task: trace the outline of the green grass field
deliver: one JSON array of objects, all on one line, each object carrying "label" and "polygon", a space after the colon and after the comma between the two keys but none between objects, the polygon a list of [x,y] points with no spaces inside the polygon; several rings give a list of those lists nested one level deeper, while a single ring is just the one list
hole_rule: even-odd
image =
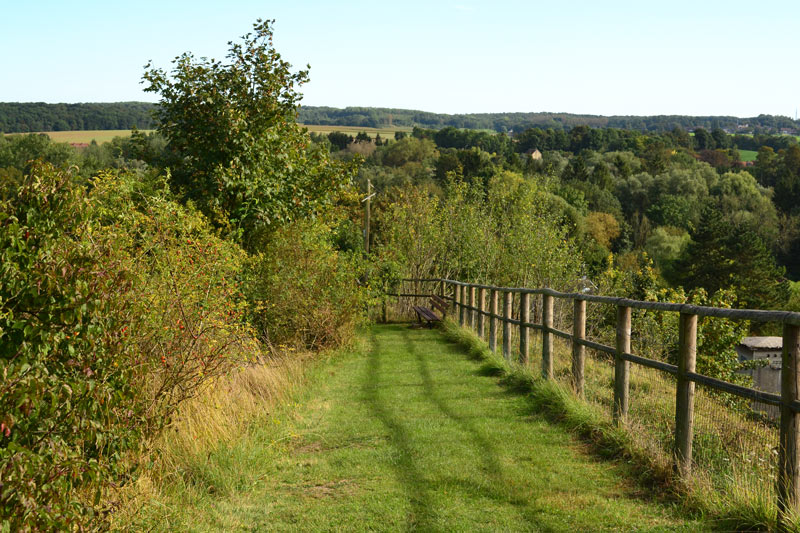
[{"label": "green grass field", "polygon": [[749,150],[739,150],[740,157],[742,161],[748,162],[749,161],[755,161],[757,157],[757,151]]},{"label": "green grass field", "polygon": [[152,496],[127,527],[133,530],[192,531],[693,531],[708,529],[704,523],[688,519],[672,504],[657,501],[635,482],[626,464],[605,461],[589,454],[586,447],[565,429],[548,421],[525,394],[499,385],[497,377],[438,332],[401,325],[375,326],[365,332],[361,347],[317,366],[299,402],[266,416],[236,443],[203,457],[201,465],[173,475],[170,484]]}]

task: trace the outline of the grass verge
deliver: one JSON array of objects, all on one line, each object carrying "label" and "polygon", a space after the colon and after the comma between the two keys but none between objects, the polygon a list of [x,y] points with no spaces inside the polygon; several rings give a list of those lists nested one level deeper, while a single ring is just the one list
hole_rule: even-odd
[{"label": "grass verge", "polygon": [[[199,394],[182,404],[170,425],[147,448],[151,451],[139,462],[146,466],[134,483],[119,493],[118,509],[113,516],[112,527],[116,530],[139,530],[141,511],[153,512],[153,502],[169,501],[177,494],[236,492],[244,484],[255,482],[253,478],[243,471],[233,472],[242,436],[248,434],[252,425],[285,408],[299,389],[310,357],[299,354],[293,354],[264,359],[216,379]],[[156,510],[154,522],[160,522],[163,517]],[[155,508],[162,507],[157,502]]]},{"label": "grass verge", "polygon": [[[677,501],[688,511],[700,512],[714,527],[728,531],[773,531],[777,529],[775,503],[743,488],[726,494],[710,490],[706,479],[691,483],[684,482],[675,475],[669,457],[661,451],[656,452],[654,446],[633,434],[629,429],[615,425],[608,412],[599,404],[585,402],[577,397],[562,383],[544,380],[530,369],[504,360],[501,356],[490,351],[487,344],[471,331],[460,327],[452,321],[446,321],[443,327],[445,338],[463,347],[471,357],[483,362],[484,371],[502,377],[506,387],[529,395],[535,406],[551,420],[562,425],[591,445],[594,452],[603,457],[620,459],[630,466],[640,483],[653,491]],[[791,530],[799,530],[796,516],[787,526]],[[650,395],[658,396],[661,391],[650,391]]]}]

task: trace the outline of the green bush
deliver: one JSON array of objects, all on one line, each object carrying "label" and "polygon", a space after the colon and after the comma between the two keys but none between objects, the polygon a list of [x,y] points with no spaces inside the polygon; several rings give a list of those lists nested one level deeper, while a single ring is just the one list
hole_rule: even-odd
[{"label": "green bush", "polygon": [[350,339],[355,327],[363,315],[368,291],[358,283],[358,272],[362,270],[356,255],[334,250],[330,229],[319,223],[299,222],[284,227],[275,234],[264,252],[251,259],[248,271],[248,294],[252,299],[252,320],[262,339],[272,344],[315,349],[322,349],[339,345]]},{"label": "green bush", "polygon": [[131,306],[130,261],[120,250],[114,234],[98,231],[92,220],[92,204],[85,189],[71,184],[72,175],[38,163],[20,183],[3,183],[3,190],[16,192],[0,202],[0,357],[3,379],[0,389],[0,513],[13,529],[68,529],[93,516],[92,504],[76,489],[94,485],[93,503],[100,501],[99,481],[119,476],[122,455],[136,439],[136,410],[129,408],[136,392],[129,344],[122,342]]},{"label": "green bush", "polygon": [[147,176],[103,174],[87,187],[78,184],[70,172],[36,162],[26,177],[7,175],[1,187],[7,194],[0,199],[0,366],[3,378],[0,388],[0,519],[14,530],[77,529],[102,522],[105,490],[126,483],[136,462],[132,452],[158,431],[181,400],[191,395],[208,379],[225,371],[256,347],[242,321],[244,306],[238,279],[244,255],[238,247],[214,237],[202,216],[172,201],[164,183]]}]

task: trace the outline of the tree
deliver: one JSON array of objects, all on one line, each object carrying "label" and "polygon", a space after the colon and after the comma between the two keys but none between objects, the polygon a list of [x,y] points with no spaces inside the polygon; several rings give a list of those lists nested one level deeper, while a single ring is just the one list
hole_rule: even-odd
[{"label": "tree", "polygon": [[339,150],[345,150],[349,144],[353,143],[354,139],[352,136],[342,132],[335,131],[328,134],[328,140],[330,141],[331,145],[335,147]]},{"label": "tree", "polygon": [[168,140],[169,148],[180,156],[179,163],[172,171],[171,185],[184,199],[194,201],[217,226],[241,236],[244,244],[252,249],[276,225],[314,213],[332,198],[332,193],[344,185],[352,175],[344,164],[329,160],[325,150],[314,146],[307,134],[295,121],[300,97],[295,88],[308,80],[308,70],[292,72],[290,66],[273,47],[273,22],[259,19],[239,43],[229,42],[227,62],[195,57],[189,52],[177,57],[170,72],[147,65],[143,79],[148,85],[144,90],[159,94],[158,129]]},{"label": "tree", "polygon": [[587,231],[595,240],[599,244],[607,249],[610,249],[612,241],[620,235],[620,227],[618,222],[611,214],[602,212],[592,212],[587,215],[586,220]]},{"label": "tree", "polygon": [[704,288],[711,294],[721,289],[732,289],[738,294],[740,306],[765,309],[782,307],[788,299],[788,287],[783,279],[784,269],[776,264],[775,258],[759,235],[753,222],[734,224],[718,209],[709,204],[704,208],[697,231],[675,266],[675,272],[689,289]]},{"label": "tree", "polygon": [[694,133],[694,143],[697,150],[715,149],[715,143],[714,139],[710,133],[706,130],[702,128],[697,128]]}]

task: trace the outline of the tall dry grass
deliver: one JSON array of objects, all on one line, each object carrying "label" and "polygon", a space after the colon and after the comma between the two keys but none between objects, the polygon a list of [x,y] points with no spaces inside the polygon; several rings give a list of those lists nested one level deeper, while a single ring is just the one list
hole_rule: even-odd
[{"label": "tall dry grass", "polygon": [[118,508],[112,519],[112,528],[127,530],[141,508],[148,502],[159,497],[172,484],[194,485],[206,481],[215,474],[207,472],[209,456],[226,447],[231,447],[255,424],[289,401],[302,382],[308,355],[292,353],[259,357],[256,361],[214,379],[194,397],[182,403],[169,425],[147,448],[147,452],[140,459],[141,465],[146,465],[135,482],[118,493]]}]

